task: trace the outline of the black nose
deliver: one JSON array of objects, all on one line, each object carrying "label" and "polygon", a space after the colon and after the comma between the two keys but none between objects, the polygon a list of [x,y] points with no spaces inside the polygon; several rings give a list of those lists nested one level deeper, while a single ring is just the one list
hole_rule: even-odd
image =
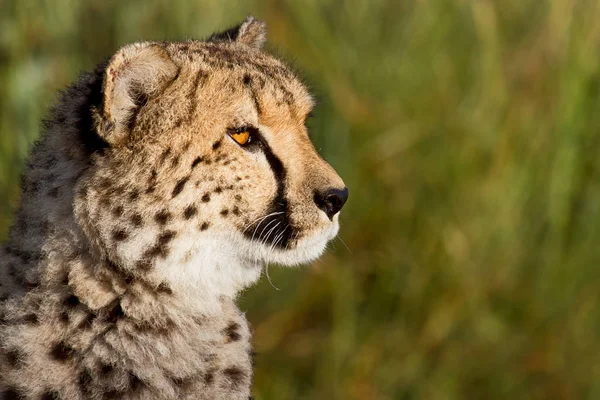
[{"label": "black nose", "polygon": [[346,202],[348,198],[348,188],[338,189],[331,188],[324,191],[316,192],[314,196],[314,201],[318,208],[322,210],[326,213],[331,221],[336,213],[337,214],[342,208]]}]

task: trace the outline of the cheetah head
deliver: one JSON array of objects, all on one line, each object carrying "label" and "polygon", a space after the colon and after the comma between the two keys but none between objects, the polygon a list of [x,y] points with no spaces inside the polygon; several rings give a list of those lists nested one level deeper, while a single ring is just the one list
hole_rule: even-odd
[{"label": "cheetah head", "polygon": [[339,213],[349,194],[341,178],[317,153],[308,136],[305,121],[313,106],[313,100],[305,87],[283,62],[261,50],[265,37],[264,24],[249,17],[240,25],[207,40],[170,43],[145,42],[128,45],[119,51],[101,68],[102,82],[101,95],[92,110],[97,141],[101,148],[93,157],[85,179],[80,181],[75,204],[78,221],[94,245],[106,258],[136,274],[146,274],[181,285],[203,282],[220,293],[237,290],[257,279],[265,262],[292,265],[309,262],[319,256],[339,229]]}]

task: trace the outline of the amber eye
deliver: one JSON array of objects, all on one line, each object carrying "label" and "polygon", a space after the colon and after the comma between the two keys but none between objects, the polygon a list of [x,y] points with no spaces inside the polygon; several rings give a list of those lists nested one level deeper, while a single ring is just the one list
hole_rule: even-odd
[{"label": "amber eye", "polygon": [[241,128],[239,129],[233,129],[229,130],[229,134],[239,145],[243,146],[249,144],[252,140],[252,136],[250,130],[246,128]]}]

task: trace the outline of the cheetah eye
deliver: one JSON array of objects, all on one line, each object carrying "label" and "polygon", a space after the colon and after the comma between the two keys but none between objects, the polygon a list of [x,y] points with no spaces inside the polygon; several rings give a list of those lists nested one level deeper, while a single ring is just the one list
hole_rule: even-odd
[{"label": "cheetah eye", "polygon": [[255,133],[256,129],[247,127],[243,127],[241,128],[233,129],[229,129],[228,132],[229,136],[237,143],[241,146],[245,146],[251,144],[255,139]]}]

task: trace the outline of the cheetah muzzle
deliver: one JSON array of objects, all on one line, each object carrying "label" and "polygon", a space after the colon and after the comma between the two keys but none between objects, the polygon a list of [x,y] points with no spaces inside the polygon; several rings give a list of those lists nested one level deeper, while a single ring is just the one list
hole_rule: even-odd
[{"label": "cheetah muzzle", "polygon": [[252,371],[250,332],[246,319],[234,303],[239,292],[258,280],[266,262],[292,266],[316,259],[339,230],[339,213],[349,194],[342,180],[314,149],[304,123],[314,103],[306,88],[284,63],[260,49],[265,41],[265,25],[249,16],[241,25],[202,41],[134,43],[123,48],[63,92],[33,150],[22,181],[23,195],[5,247],[0,250],[0,399],[247,399],[250,394]]}]

